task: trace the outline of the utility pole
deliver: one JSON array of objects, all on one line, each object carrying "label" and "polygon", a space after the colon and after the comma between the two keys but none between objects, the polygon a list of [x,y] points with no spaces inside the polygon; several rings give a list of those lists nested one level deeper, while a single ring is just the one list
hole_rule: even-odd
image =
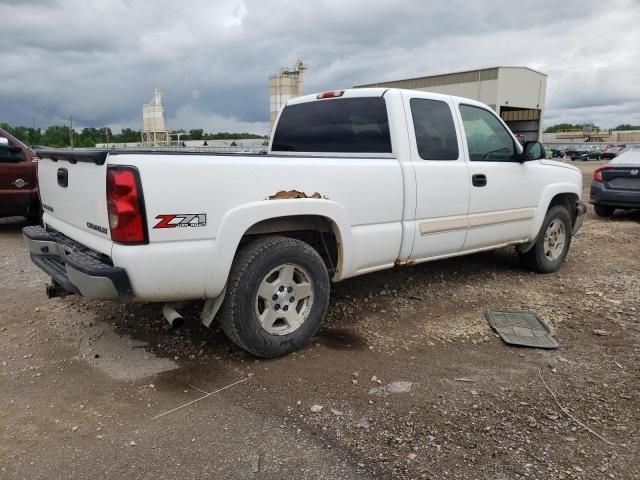
[{"label": "utility pole", "polygon": [[70,146],[73,150],[74,146],[73,129],[73,123],[72,116],[70,116]]},{"label": "utility pole", "polygon": [[36,124],[35,113],[32,113],[33,125],[33,130],[30,136],[29,141],[29,142],[32,147],[35,143],[36,133]]}]

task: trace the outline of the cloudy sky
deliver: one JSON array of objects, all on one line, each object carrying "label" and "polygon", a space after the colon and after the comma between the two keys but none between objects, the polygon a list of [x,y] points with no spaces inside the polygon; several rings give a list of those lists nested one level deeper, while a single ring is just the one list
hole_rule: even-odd
[{"label": "cloudy sky", "polygon": [[305,76],[305,92],[339,88],[364,83],[500,65],[525,65],[549,74],[545,123],[592,121],[605,128],[622,123],[640,124],[640,0],[445,0],[313,0],[170,0],[0,0],[0,43],[3,47],[0,62],[0,121],[32,126],[34,116],[38,127],[64,122],[72,114],[75,125],[141,128],[141,105],[151,99],[155,86],[163,89],[169,128],[203,128],[207,131],[246,131],[266,134],[268,122],[268,75],[300,58],[311,66]]}]

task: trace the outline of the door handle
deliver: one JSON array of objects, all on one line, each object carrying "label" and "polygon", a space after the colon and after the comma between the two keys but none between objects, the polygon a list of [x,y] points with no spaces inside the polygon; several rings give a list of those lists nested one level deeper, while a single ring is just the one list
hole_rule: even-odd
[{"label": "door handle", "polygon": [[66,188],[68,185],[68,170],[65,168],[59,168],[57,171],[57,177],[58,185]]},{"label": "door handle", "polygon": [[473,186],[479,187],[483,187],[487,185],[487,179],[486,175],[482,174],[476,174],[472,175],[472,182]]}]

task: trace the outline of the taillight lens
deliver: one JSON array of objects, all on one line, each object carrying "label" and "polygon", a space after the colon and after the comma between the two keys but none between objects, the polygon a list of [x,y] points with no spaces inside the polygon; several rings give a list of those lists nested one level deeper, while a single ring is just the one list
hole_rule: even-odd
[{"label": "taillight lens", "polygon": [[597,182],[601,183],[603,182],[602,173],[605,170],[611,168],[610,166],[606,165],[602,167],[595,170],[593,176],[593,180]]},{"label": "taillight lens", "polygon": [[134,244],[147,243],[147,231],[146,218],[144,210],[142,192],[138,171],[133,167],[121,167],[109,167],[107,171],[107,203],[111,235],[111,239],[115,242],[126,244]]}]

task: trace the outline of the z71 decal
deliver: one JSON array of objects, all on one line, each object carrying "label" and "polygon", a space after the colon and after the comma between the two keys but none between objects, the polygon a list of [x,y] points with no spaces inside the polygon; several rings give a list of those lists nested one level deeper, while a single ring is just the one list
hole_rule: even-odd
[{"label": "z71 decal", "polygon": [[152,228],[157,229],[168,228],[191,227],[206,227],[206,214],[164,214],[162,215],[157,215],[155,220],[161,220]]}]

